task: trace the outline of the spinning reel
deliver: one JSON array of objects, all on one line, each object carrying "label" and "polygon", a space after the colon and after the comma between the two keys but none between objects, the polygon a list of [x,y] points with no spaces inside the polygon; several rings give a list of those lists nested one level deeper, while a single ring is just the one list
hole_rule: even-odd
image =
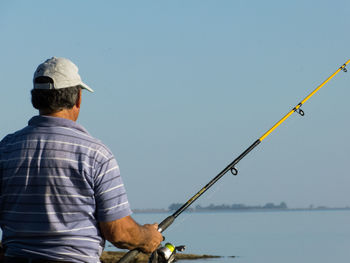
[{"label": "spinning reel", "polygon": [[149,263],[170,263],[175,261],[176,260],[175,256],[177,251],[179,252],[183,252],[185,250],[185,246],[175,246],[170,243],[166,243],[163,247],[158,248],[157,250],[153,252],[149,260]]}]

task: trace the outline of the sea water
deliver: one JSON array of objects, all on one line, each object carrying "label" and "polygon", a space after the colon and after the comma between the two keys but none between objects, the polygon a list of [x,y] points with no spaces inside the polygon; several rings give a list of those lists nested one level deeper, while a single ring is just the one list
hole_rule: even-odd
[{"label": "sea water", "polygon": [[[224,263],[228,262],[247,263],[259,263],[263,262],[274,263],[286,263],[305,262],[312,263],[349,262],[350,258],[350,210],[326,210],[322,211],[307,211],[243,212],[224,212],[182,213],[164,233],[167,242],[177,245],[186,245],[185,253],[219,255],[223,258],[215,259],[196,260],[197,263]],[[170,214],[163,213],[140,213],[132,215],[141,224],[147,223],[160,222]],[[106,250],[116,250],[109,245]]]}]

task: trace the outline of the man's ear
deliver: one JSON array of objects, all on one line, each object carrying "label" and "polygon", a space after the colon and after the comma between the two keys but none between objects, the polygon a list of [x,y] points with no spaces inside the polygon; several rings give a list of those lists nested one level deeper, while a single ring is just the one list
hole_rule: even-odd
[{"label": "man's ear", "polygon": [[75,105],[77,108],[80,108],[81,102],[82,93],[82,89],[80,89],[78,95]]}]

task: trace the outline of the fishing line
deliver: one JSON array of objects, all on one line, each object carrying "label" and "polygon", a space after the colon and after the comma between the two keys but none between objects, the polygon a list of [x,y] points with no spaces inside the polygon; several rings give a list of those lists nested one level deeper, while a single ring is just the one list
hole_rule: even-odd
[{"label": "fishing line", "polygon": [[[294,107],[283,117],[260,137],[255,141],[244,151],[206,185],[192,197],[170,216],[164,219],[159,225],[158,231],[162,232],[168,228],[181,213],[182,213],[194,202],[210,188],[220,179],[228,172],[230,172],[234,175],[237,175],[239,171],[236,165],[247,155],[254,149],[264,140],[279,126],[285,121],[294,113],[296,113],[302,117],[306,114],[301,107],[313,96],[327,83],[336,75],[341,71],[347,72],[346,66],[350,61],[350,59],[341,66],[330,76],[315,89],[302,100]],[[140,250],[134,249],[125,254],[118,262],[121,263],[126,263],[132,260],[136,257]],[[172,251],[176,251],[175,246]]]}]

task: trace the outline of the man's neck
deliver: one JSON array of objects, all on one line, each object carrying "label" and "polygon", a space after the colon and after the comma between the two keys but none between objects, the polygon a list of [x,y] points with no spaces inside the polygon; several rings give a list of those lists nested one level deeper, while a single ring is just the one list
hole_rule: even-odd
[{"label": "man's neck", "polygon": [[74,121],[76,121],[78,117],[79,113],[79,111],[74,107],[71,109],[64,109],[60,111],[52,113],[48,113],[44,111],[39,111],[39,114],[45,116],[56,117],[68,119]]}]

